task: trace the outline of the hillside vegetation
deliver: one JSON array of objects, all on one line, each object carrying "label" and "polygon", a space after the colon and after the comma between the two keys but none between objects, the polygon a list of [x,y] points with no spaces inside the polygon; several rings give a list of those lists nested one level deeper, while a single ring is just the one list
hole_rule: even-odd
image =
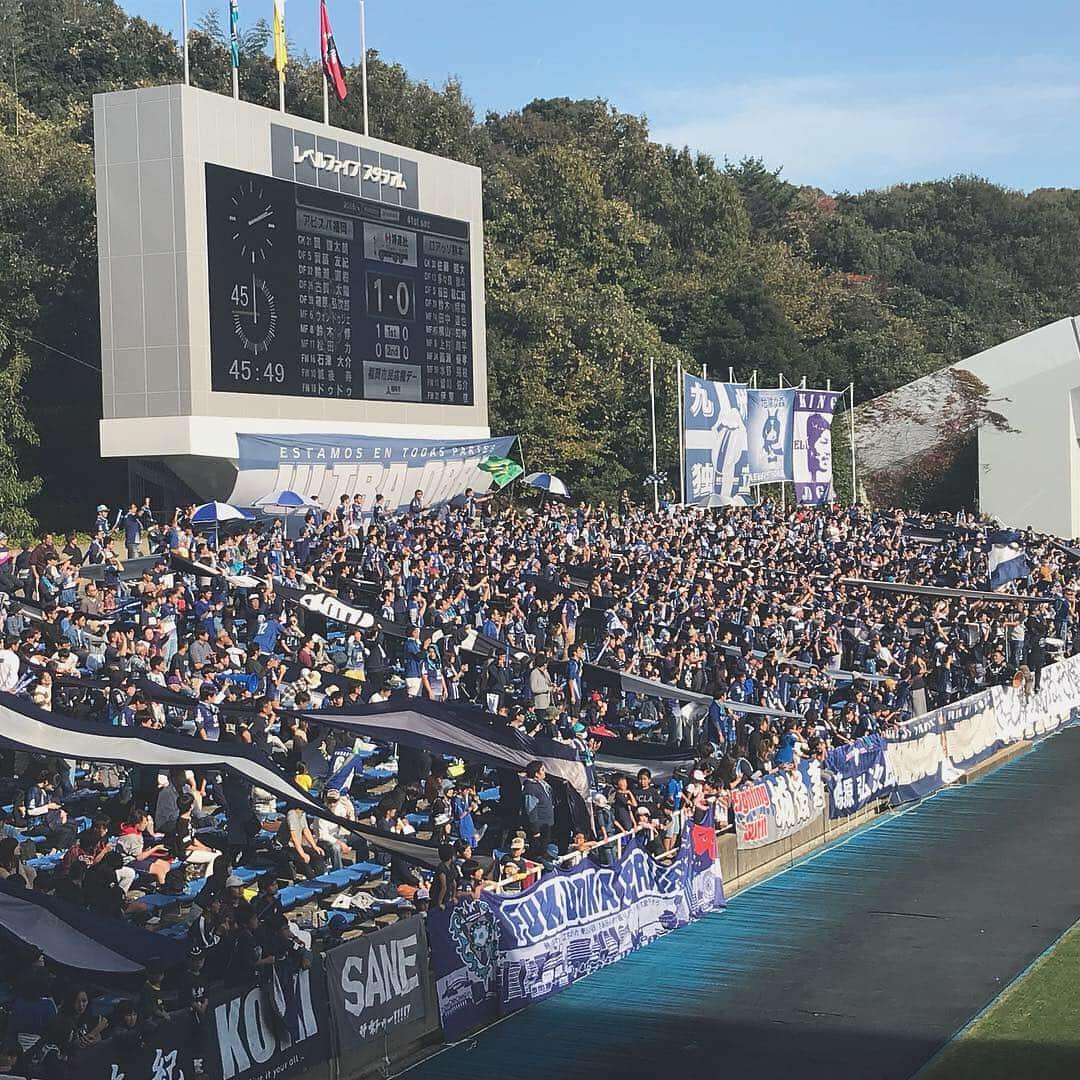
[{"label": "hillside vegetation", "polygon": [[[647,119],[622,113],[603,100],[537,100],[515,112],[478,117],[456,81],[437,88],[413,80],[401,66],[370,53],[371,132],[390,141],[474,163],[484,169],[489,377],[492,431],[521,433],[528,468],[557,470],[580,495],[610,496],[625,485],[638,491],[648,469],[648,361],[658,363],[663,466],[675,477],[675,365],[775,383],[778,374],[838,386],[852,380],[864,400],[1004,339],[1080,310],[1080,190],[1039,190],[1025,195],[968,175],[851,195],[803,187],[757,160],[729,162],[650,140]],[[0,391],[11,404],[0,416],[0,525],[10,530],[87,520],[98,497],[123,495],[122,477],[96,460],[99,362],[91,100],[94,92],[179,81],[178,43],[158,27],[126,15],[114,0],[0,0],[0,39],[5,43],[0,90]],[[210,19],[191,35],[192,82],[209,90],[230,93],[229,55],[220,23]],[[241,97],[275,107],[278,93],[263,24],[244,37]],[[293,56],[288,94],[290,112],[321,118],[321,69],[309,58]],[[331,117],[340,126],[360,129],[358,92]]]}]

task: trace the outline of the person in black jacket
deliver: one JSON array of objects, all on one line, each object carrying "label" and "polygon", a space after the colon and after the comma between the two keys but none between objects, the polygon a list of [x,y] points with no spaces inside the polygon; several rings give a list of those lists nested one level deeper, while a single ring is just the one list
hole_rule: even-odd
[{"label": "person in black jacket", "polygon": [[526,767],[526,778],[522,785],[523,810],[527,826],[531,854],[538,856],[542,853],[549,842],[552,828],[554,824],[554,802],[551,788],[546,779],[546,771],[542,761],[534,760]]}]

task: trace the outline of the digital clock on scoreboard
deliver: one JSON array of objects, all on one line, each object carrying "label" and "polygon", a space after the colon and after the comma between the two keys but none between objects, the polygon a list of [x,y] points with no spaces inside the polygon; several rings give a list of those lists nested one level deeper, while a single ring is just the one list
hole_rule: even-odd
[{"label": "digital clock on scoreboard", "polygon": [[206,164],[211,370],[212,390],[310,397],[473,405],[470,251],[469,224],[332,191]]}]

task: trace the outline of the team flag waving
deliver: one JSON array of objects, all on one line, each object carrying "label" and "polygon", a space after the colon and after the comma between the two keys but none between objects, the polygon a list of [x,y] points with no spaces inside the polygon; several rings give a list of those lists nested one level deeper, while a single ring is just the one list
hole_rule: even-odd
[{"label": "team flag waving", "polygon": [[343,103],[347,95],[347,88],[343,70],[335,43],[325,0],[320,0],[320,32],[322,63],[327,81],[333,89],[339,103]]},{"label": "team flag waving", "polygon": [[280,80],[283,80],[288,61],[285,31],[285,0],[274,0],[273,24],[274,54],[275,65]]},{"label": "team flag waving", "polygon": [[229,8],[230,26],[230,37],[231,59],[232,67],[235,72],[239,67],[239,21],[238,0],[230,0]]}]

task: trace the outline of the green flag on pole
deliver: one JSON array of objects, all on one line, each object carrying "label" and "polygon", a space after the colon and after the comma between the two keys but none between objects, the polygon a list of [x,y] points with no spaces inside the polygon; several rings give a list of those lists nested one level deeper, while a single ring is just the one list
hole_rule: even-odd
[{"label": "green flag on pole", "polygon": [[523,473],[522,465],[508,458],[490,456],[479,464],[479,468],[491,474],[493,481],[497,488],[501,489]]}]

